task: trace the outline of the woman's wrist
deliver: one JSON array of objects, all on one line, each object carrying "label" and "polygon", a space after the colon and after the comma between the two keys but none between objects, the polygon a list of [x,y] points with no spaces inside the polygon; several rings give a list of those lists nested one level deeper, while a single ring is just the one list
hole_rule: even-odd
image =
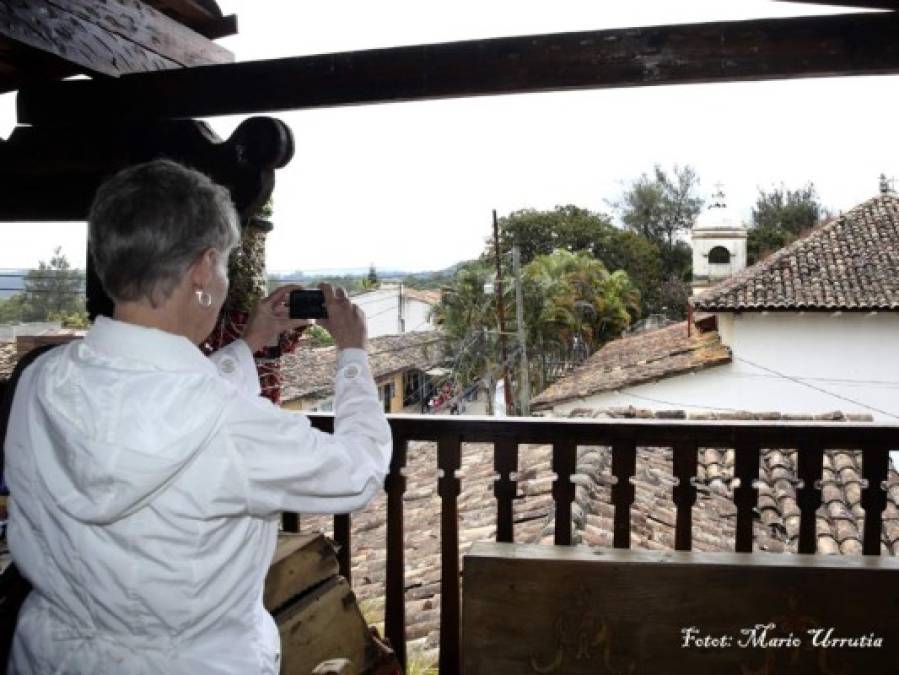
[{"label": "woman's wrist", "polygon": [[251,352],[255,354],[266,346],[267,342],[263,337],[252,333],[246,333],[241,337],[248,345]]}]

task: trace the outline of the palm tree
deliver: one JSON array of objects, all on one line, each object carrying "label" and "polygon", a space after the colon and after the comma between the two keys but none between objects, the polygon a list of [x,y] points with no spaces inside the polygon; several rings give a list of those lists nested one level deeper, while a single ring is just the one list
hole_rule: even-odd
[{"label": "palm tree", "polygon": [[441,301],[432,308],[431,319],[440,326],[449,339],[450,352],[454,354],[453,370],[456,381],[464,387],[483,378],[488,388],[487,412],[492,415],[499,364],[495,294],[485,292],[485,285],[492,279],[490,268],[485,265],[476,264],[461,268],[454,277],[452,285],[442,289]]},{"label": "palm tree", "polygon": [[[605,342],[618,336],[639,314],[640,295],[624,272],[620,270],[610,274],[601,262],[585,251],[574,253],[563,250],[557,250],[549,255],[538,256],[523,269],[524,309],[530,353],[534,351],[534,362],[543,361],[548,354],[570,355],[581,345],[589,355]],[[542,369],[535,373],[539,389],[544,386]]]}]

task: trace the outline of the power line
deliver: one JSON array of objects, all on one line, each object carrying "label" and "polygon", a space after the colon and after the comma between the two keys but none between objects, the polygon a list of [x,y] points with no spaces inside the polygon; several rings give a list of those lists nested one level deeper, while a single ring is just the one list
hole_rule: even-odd
[{"label": "power line", "polygon": [[841,395],[805,381],[801,379],[787,375],[775,370],[743,358],[733,357],[734,359],[755,367],[766,371],[785,379],[807,387],[833,397],[890,417],[899,420],[899,415],[880,409],[860,401]]},{"label": "power line", "polygon": [[[731,357],[768,372],[778,379],[784,379],[808,387],[825,394],[895,419],[899,419],[899,415],[880,409],[860,401],[850,398],[811,384],[799,378],[787,375],[748,360],[736,357]],[[617,392],[631,398],[646,400],[646,401],[685,408],[691,408],[712,411],[723,411],[742,412],[742,410],[723,406],[709,406],[700,404],[677,402],[655,398],[620,390]]]}]

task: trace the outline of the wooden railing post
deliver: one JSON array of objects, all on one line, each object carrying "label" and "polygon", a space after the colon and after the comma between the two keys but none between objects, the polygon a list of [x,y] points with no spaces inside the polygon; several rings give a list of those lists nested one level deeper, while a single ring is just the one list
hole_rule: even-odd
[{"label": "wooden railing post", "polygon": [[497,504],[497,515],[496,542],[514,542],[513,519],[513,501],[516,495],[516,482],[511,479],[511,474],[517,471],[518,463],[518,443],[516,439],[511,437],[503,437],[496,440],[494,447],[494,470],[500,475],[494,482],[494,493]]},{"label": "wooden railing post", "polygon": [[636,467],[636,446],[634,440],[624,439],[613,443],[612,473],[617,479],[611,490],[612,500],[614,508],[613,544],[615,548],[622,548],[629,549],[631,545],[631,506],[634,502],[635,488],[630,479],[634,476]]},{"label": "wooden railing post", "polygon": [[406,477],[402,474],[407,462],[407,439],[394,434],[393,439],[393,452],[390,471],[385,481],[385,487],[387,495],[386,551],[385,622],[385,633],[404,671],[406,664],[404,549],[404,525],[403,496],[406,490]]},{"label": "wooden railing post", "polygon": [[759,479],[759,465],[760,451],[757,443],[748,440],[740,439],[735,443],[735,477],[739,479],[739,486],[734,491],[734,500],[737,510],[737,515],[735,545],[735,552],[753,552],[753,514],[758,502],[758,488],[753,484]]},{"label": "wooden railing post", "polygon": [[438,440],[438,466],[442,473],[438,480],[438,493],[441,498],[441,578],[440,621],[440,641],[438,667],[440,674],[460,674],[461,657],[460,624],[459,546],[458,533],[458,497],[461,485],[455,473],[461,467],[461,444],[459,435],[445,435]]},{"label": "wooden railing post", "polygon": [[821,488],[814,485],[822,478],[823,458],[823,448],[813,443],[802,441],[797,449],[797,476],[803,483],[803,487],[797,490],[797,502],[800,509],[800,524],[798,548],[798,552],[808,554],[817,552],[816,513],[821,504]]},{"label": "wooden railing post", "polygon": [[352,543],[351,532],[351,514],[338,514],[334,516],[333,524],[334,530],[334,540],[338,543],[339,547],[337,554],[339,573],[347,580],[348,584],[352,585],[351,570],[351,547]]},{"label": "wooden railing post", "polygon": [[558,545],[570,545],[572,541],[571,505],[575,495],[575,487],[571,480],[571,476],[576,469],[576,442],[567,439],[553,443],[552,454],[552,468],[557,477],[552,486],[552,493],[555,503],[555,520],[554,543]]},{"label": "wooden railing post", "polygon": [[888,448],[880,446],[868,446],[863,448],[862,459],[862,473],[867,482],[867,487],[862,491],[861,500],[862,506],[865,512],[864,524],[863,555],[880,555],[881,551],[882,516],[886,503],[887,496],[880,483],[887,480],[888,466]]},{"label": "wooden railing post", "polygon": [[300,523],[299,514],[287,512],[282,514],[282,528],[284,532],[291,533],[298,533],[300,530]]},{"label": "wooden railing post", "polygon": [[675,549],[689,551],[692,547],[692,508],[695,502],[697,491],[693,481],[697,471],[697,444],[691,440],[675,442],[673,449],[673,464],[674,474],[678,480],[678,484],[673,487],[673,500],[676,510]]}]

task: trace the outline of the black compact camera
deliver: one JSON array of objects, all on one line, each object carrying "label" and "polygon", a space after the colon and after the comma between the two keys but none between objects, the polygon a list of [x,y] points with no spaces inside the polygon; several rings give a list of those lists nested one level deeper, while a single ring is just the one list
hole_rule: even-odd
[{"label": "black compact camera", "polygon": [[320,290],[296,290],[289,293],[289,318],[312,319],[328,318],[327,310],[325,306],[324,293]]}]

